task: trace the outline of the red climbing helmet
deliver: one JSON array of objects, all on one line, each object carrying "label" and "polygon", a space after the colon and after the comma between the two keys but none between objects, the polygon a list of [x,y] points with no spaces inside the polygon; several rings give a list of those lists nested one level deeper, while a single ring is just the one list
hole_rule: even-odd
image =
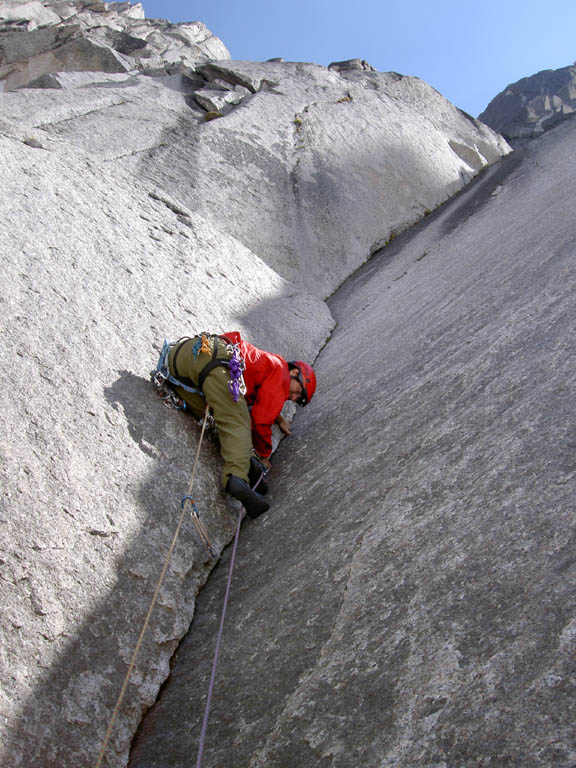
[{"label": "red climbing helmet", "polygon": [[317,383],[316,382],[316,376],[311,366],[302,361],[290,361],[288,364],[290,369],[298,369],[298,375],[297,379],[302,387],[302,394],[296,402],[302,407],[308,404],[315,392]]}]

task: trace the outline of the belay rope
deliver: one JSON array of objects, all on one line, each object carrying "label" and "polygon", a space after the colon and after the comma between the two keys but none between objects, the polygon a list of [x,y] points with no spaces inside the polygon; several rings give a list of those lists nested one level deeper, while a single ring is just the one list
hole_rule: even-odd
[{"label": "belay rope", "polygon": [[[96,763],[94,768],[100,768],[136,661],[146,631],[154,608],[185,516],[186,504],[190,504],[193,509],[192,517],[201,524],[196,505],[190,494],[194,481],[199,454],[205,430],[209,409],[208,405],[205,412],[202,429],[195,458],[192,474],[188,490],[188,494],[183,497],[181,505],[181,514],[147,614],[135,648],[119,695]],[[215,684],[215,680],[225,620],[230,594],[232,577],[237,551],[242,518],[242,506],[238,512],[238,518],[221,616],[211,671],[209,686],[200,735],[196,768],[201,768],[212,698]],[[254,491],[266,476],[267,470],[262,468],[261,475],[253,487]]]},{"label": "belay rope", "polygon": [[[139,636],[119,695],[108,726],[105,736],[95,767],[100,768],[103,759],[132,673],[154,608],[174,549],[185,518],[187,508],[190,504],[193,510],[192,518],[197,529],[197,523],[203,528],[197,512],[196,506],[192,499],[191,492],[194,483],[200,450],[206,426],[209,407],[206,405],[202,429],[196,453],[187,495],[182,499],[180,516],[159,578],[152,599],[148,612],[146,616]],[[206,544],[203,540],[213,558],[215,557],[212,551],[210,543]]]},{"label": "belay rope", "polygon": [[[206,405],[202,422],[202,429],[198,444],[187,494],[182,498],[180,516],[147,613],[134,650],[94,768],[100,768],[104,757],[146,632],[155,606],[188,508],[199,538],[213,559],[215,555],[207,531],[200,518],[196,504],[191,494],[194,483],[201,446],[209,416],[210,406]],[[171,376],[168,366],[168,355],[173,345],[165,340],[156,369],[151,372],[151,380],[165,405],[169,408],[183,410],[186,406],[185,402],[174,393],[173,386],[180,386],[186,390],[203,396],[201,388],[191,387]],[[242,509],[240,507],[226,591],[213,663],[206,707],[203,722],[198,755],[197,768],[201,764],[218,659],[228,601],[242,518]],[[245,385],[243,379],[244,362],[240,354],[238,344],[227,344],[228,360],[218,360],[218,364],[222,364],[230,369],[229,389],[236,403],[240,394],[245,394]],[[195,357],[199,352],[209,354],[213,352],[213,363],[216,359],[219,337],[202,333],[192,349]],[[266,474],[264,470],[254,488],[260,483]],[[209,346],[212,338],[213,350]]]},{"label": "belay rope", "polygon": [[[225,594],[216,644],[213,660],[209,686],[203,719],[199,744],[197,760],[197,768],[201,768],[210,710],[221,643],[226,613],[229,600],[233,570],[235,562],[242,519],[242,509],[240,508],[238,515],[238,520],[231,558]],[[263,468],[259,478],[253,487],[254,491],[267,474],[267,470]]]},{"label": "belay rope", "polygon": [[232,575],[235,562],[240,530],[242,518],[242,509],[240,508],[238,515],[238,520],[228,576],[226,589],[219,627],[214,655],[206,704],[203,719],[199,744],[197,760],[197,768],[201,768],[202,758],[203,760],[204,747],[215,680],[224,625],[231,585]]}]

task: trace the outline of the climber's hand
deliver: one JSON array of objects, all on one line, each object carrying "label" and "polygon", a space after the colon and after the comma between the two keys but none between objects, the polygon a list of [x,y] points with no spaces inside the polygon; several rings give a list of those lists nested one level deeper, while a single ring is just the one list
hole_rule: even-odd
[{"label": "climber's hand", "polygon": [[277,419],[276,422],[281,430],[286,436],[290,436],[292,434],[290,425],[284,417],[280,415]]}]

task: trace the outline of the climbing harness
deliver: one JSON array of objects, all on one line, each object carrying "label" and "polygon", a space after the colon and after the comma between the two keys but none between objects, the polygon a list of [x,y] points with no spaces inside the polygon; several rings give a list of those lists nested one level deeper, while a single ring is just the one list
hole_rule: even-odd
[{"label": "climbing harness", "polygon": [[[235,402],[239,399],[240,394],[246,395],[246,388],[243,376],[245,364],[240,352],[239,345],[231,343],[226,337],[202,332],[195,340],[189,337],[183,337],[176,342],[164,341],[156,369],[150,372],[150,378],[165,406],[171,409],[186,410],[186,402],[176,394],[173,387],[180,387],[184,390],[204,397],[203,384],[208,374],[216,367],[221,366],[229,369],[230,377],[229,388]],[[188,378],[176,376],[177,360],[183,347],[189,341],[193,341],[192,354],[195,360],[199,354],[208,354],[212,356],[201,371],[197,385]],[[218,357],[219,345],[223,340],[226,344],[226,357]],[[172,363],[173,373],[171,373],[168,362],[170,351],[177,346]]]},{"label": "climbing harness", "polygon": [[109,723],[105,736],[95,767],[100,768],[125,694],[154,608],[156,604],[162,584],[182,526],[186,515],[187,506],[192,504],[192,519],[198,532],[203,531],[202,541],[214,560],[215,554],[198,515],[197,507],[191,496],[191,491],[194,483],[200,450],[205,430],[209,407],[206,406],[204,422],[199,440],[188,490],[181,503],[181,513],[157,584],[128,668],[124,681]]},{"label": "climbing harness", "polygon": [[179,386],[192,393],[198,394],[202,396],[201,390],[183,382],[171,375],[168,365],[168,356],[173,346],[185,340],[180,338],[177,342],[172,342],[164,341],[156,369],[150,372],[151,382],[155,387],[158,394],[167,408],[177,410],[186,410],[186,402],[178,396],[172,387]]}]

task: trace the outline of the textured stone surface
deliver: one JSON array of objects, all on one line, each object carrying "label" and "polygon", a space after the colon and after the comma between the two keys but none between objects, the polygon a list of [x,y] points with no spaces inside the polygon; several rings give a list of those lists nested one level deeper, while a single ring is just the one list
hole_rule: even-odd
[{"label": "textured stone surface", "polygon": [[[2,437],[0,589],[3,610],[1,630],[0,764],[13,766],[93,764],[177,522],[180,499],[188,486],[199,430],[188,418],[164,410],[147,382],[162,340],[201,330],[241,329],[256,343],[290,357],[311,359],[332,329],[331,316],[322,301],[296,290],[233,238],[170,200],[163,192],[70,151],[68,145],[36,129],[33,134],[0,122],[0,236],[4,286],[0,314],[3,339],[2,364],[15,384],[2,388]],[[109,765],[123,765],[132,734],[167,674],[169,658],[192,617],[195,595],[211,564],[186,521],[111,747]],[[227,510],[218,486],[218,457],[213,438],[203,448],[195,493],[217,553],[233,534],[235,513]]]},{"label": "textured stone surface", "polygon": [[[311,65],[217,61],[180,74],[152,77],[137,71],[79,72],[37,67],[37,59],[72,44],[101,49],[111,62],[131,62],[144,50],[134,39],[155,47],[145,72],[171,71],[168,32],[190,38],[182,26],[140,19],[129,4],[45,4],[72,23],[22,31],[20,22],[4,23],[6,45],[17,73],[29,66],[30,87],[0,94],[0,241],[4,289],[0,303],[3,366],[16,383],[3,388],[1,551],[0,764],[21,768],[32,764],[48,768],[94,763],[179,515],[179,500],[186,489],[200,431],[186,417],[164,411],[146,381],[162,340],[201,330],[239,329],[257,344],[291,358],[314,359],[335,324],[323,299],[379,245],[439,204],[509,148],[499,136],[454,108],[420,80],[363,68],[338,72]],[[113,736],[106,766],[124,766],[133,733],[169,671],[169,658],[191,621],[197,591],[206,579],[211,565],[187,520]],[[202,449],[196,492],[217,553],[232,538],[236,512],[228,510],[218,487],[219,463],[214,438]],[[30,46],[18,61],[18,40]],[[96,35],[94,13],[103,21]]]},{"label": "textured stone surface", "polygon": [[240,103],[249,93],[248,89],[242,86],[234,86],[232,90],[211,88],[205,87],[197,90],[194,94],[194,98],[201,107],[207,112],[214,111],[222,114],[230,108]]},{"label": "textured stone surface", "polygon": [[356,58],[338,62],[332,62],[328,67],[329,69],[341,72],[348,71],[370,71],[375,72],[376,71],[367,61]]},{"label": "textured stone surface", "polygon": [[493,99],[478,118],[503,135],[513,147],[520,147],[533,138],[554,127],[564,120],[573,116],[576,111],[576,64],[556,70],[544,70],[510,85]]},{"label": "textured stone surface", "polygon": [[[573,422],[576,361],[573,340],[576,292],[574,191],[576,123],[568,122],[487,172],[468,189],[367,264],[329,302],[339,325],[316,363],[321,389],[310,411],[297,417],[290,451],[281,446],[281,479],[274,491],[275,509],[260,522],[243,528],[203,765],[284,768],[295,766],[450,768],[472,767],[571,768],[575,763],[576,616],[574,495],[576,456]],[[130,768],[185,767],[195,758],[226,575],[222,562],[202,594],[192,630],[178,652],[169,683],[141,730]]]},{"label": "textured stone surface", "polygon": [[40,2],[4,2],[0,4],[0,89],[8,91],[25,86],[43,76],[65,71],[91,71],[118,72],[135,70],[149,74],[173,74],[193,67],[199,62],[230,58],[225,45],[199,21],[174,24],[158,19],[146,20],[142,4],[118,3],[91,3],[78,0],[68,3],[62,3],[56,0],[44,0]]},{"label": "textured stone surface", "polygon": [[[94,74],[92,87],[68,80],[67,93],[21,91],[5,95],[2,106],[5,117],[32,130],[37,127],[100,160],[105,160],[164,189],[171,197],[226,230],[289,281],[322,297],[330,294],[366,257],[456,192],[480,170],[510,150],[507,144],[487,127],[455,108],[421,80],[396,74],[354,70],[342,74],[313,64],[229,62],[210,62],[188,77],[156,78],[119,75],[116,89],[111,79]],[[223,118],[205,121],[216,106],[215,91],[221,92]],[[214,100],[200,105],[206,92]]]},{"label": "textured stone surface", "polygon": [[[196,68],[208,80],[253,92],[225,116],[193,130],[186,114],[172,134],[164,137],[165,146],[119,158],[127,169],[156,181],[174,197],[218,222],[286,279],[315,291],[323,297],[329,294],[376,249],[455,193],[480,170],[510,150],[500,137],[455,108],[421,80],[392,74],[357,71],[340,74],[312,64],[232,62],[212,63]],[[93,113],[89,133],[79,132],[71,122],[64,127],[87,149],[87,137],[110,132],[103,114]]]}]

